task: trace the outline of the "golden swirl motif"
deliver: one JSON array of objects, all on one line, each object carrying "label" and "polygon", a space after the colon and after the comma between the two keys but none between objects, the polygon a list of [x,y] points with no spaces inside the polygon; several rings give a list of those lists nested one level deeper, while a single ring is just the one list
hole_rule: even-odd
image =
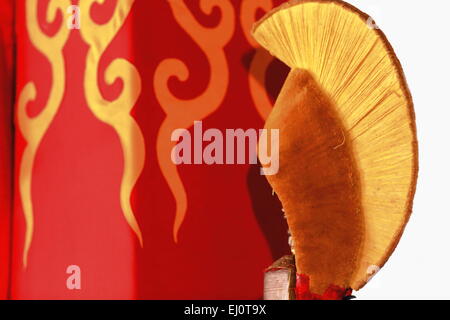
[{"label": "golden swirl motif", "polygon": [[272,55],[258,45],[251,35],[252,26],[256,20],[256,13],[259,8],[267,12],[273,8],[273,4],[272,0],[242,0],[240,19],[242,28],[245,36],[250,45],[252,45],[256,50],[250,65],[249,74],[249,78],[248,78],[251,97],[260,116],[264,121],[268,116],[272,109],[272,103],[267,94],[265,87],[266,71],[273,59]]},{"label": "golden swirl motif", "polygon": [[200,121],[217,110],[224,98],[228,87],[229,79],[229,70],[224,50],[225,45],[230,41],[234,32],[234,10],[230,0],[200,0],[200,8],[206,14],[210,14],[215,6],[221,10],[221,20],[215,28],[206,28],[199,23],[182,0],[168,0],[169,4],[175,20],[204,52],[211,68],[210,78],[206,90],[196,98],[189,100],[183,100],[174,96],[168,87],[168,82],[171,77],[175,77],[184,82],[189,78],[189,71],[185,63],[177,59],[165,59],[158,66],[154,75],[154,88],[157,100],[167,115],[160,128],[157,139],[157,155],[160,168],[175,199],[176,209],[173,231],[174,242],[178,242],[178,232],[184,220],[187,208],[187,195],[178,173],[176,165],[170,160],[171,151],[175,143],[171,141],[172,132],[179,128],[188,128],[192,126],[194,121]]},{"label": "golden swirl motif", "polygon": [[[19,173],[19,190],[26,224],[25,237],[23,256],[23,266],[27,267],[28,254],[31,244],[33,236],[34,221],[32,197],[31,193],[32,179],[32,174],[36,153],[42,140],[55,116],[60,106],[65,90],[65,70],[63,52],[63,48],[68,38],[69,33],[69,29],[62,23],[57,33],[51,38],[42,31],[38,21],[38,0],[26,0],[26,25],[30,40],[34,47],[46,57],[51,66],[52,83],[47,103],[40,113],[34,117],[30,117],[27,113],[27,107],[30,102],[35,100],[37,93],[35,82],[28,82],[19,94],[17,114],[18,120],[18,126],[27,144],[24,150],[20,164]],[[70,0],[51,0],[48,4],[46,16],[47,23],[51,23],[55,21],[58,13],[63,15],[70,3]]]},{"label": "golden swirl motif", "polygon": [[143,246],[143,239],[141,231],[132,209],[130,197],[133,189],[143,169],[145,160],[145,144],[143,135],[137,123],[130,113],[141,93],[141,78],[137,69],[127,60],[120,58],[114,59],[105,71],[105,82],[109,85],[113,84],[117,79],[121,79],[123,83],[123,89],[118,98],[113,101],[105,100],[100,92],[98,81],[99,64],[102,56],[123,25],[130,12],[135,0],[118,0],[111,19],[106,23],[101,25],[94,22],[90,16],[90,9],[94,3],[103,4],[105,0],[80,0],[80,12],[84,13],[80,30],[83,39],[90,46],[87,55],[84,82],[85,95],[89,107],[95,116],[101,121],[111,126],[117,134],[121,143],[124,160],[124,168],[120,190],[120,202],[125,219],[138,238],[141,246]]}]

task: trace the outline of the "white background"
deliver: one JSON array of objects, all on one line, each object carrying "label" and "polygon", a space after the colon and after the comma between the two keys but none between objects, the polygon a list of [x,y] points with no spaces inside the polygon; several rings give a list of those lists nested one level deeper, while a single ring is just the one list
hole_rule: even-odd
[{"label": "white background", "polygon": [[419,145],[419,178],[412,216],[403,236],[395,252],[385,266],[365,287],[355,294],[358,299],[450,299],[450,114],[450,0],[445,0],[346,0],[350,3],[373,17],[380,28],[387,36],[401,62],[414,100],[417,124]]}]

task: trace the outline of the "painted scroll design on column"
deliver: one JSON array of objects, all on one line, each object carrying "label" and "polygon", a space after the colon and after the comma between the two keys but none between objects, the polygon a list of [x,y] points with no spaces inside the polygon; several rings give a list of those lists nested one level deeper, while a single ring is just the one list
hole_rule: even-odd
[{"label": "painted scroll design on column", "polygon": [[[19,94],[17,112],[18,126],[20,131],[27,143],[20,162],[19,175],[19,189],[26,225],[23,255],[23,267],[27,266],[29,250],[32,242],[34,225],[34,209],[32,199],[32,174],[36,153],[42,140],[59,109],[65,90],[65,70],[64,59],[62,50],[68,38],[69,30],[65,27],[64,19],[55,35],[51,37],[45,34],[40,27],[38,19],[38,0],[25,0],[26,8],[26,25],[30,40],[34,47],[45,56],[51,67],[51,86],[48,99],[41,112],[36,116],[30,117],[27,112],[27,107],[30,102],[35,100],[37,95],[36,84],[32,81],[27,83]],[[50,0],[46,12],[46,19],[48,23],[55,22],[58,16],[62,16],[70,4],[70,0]]]},{"label": "painted scroll design on column", "polygon": [[91,8],[95,3],[103,4],[105,0],[81,0],[79,4],[83,16],[82,25],[80,31],[84,40],[90,47],[87,55],[84,82],[85,95],[89,107],[95,116],[101,121],[111,126],[119,137],[123,153],[124,169],[120,189],[120,203],[125,219],[137,237],[141,246],[143,246],[143,238],[141,230],[134,214],[130,199],[132,191],[143,169],[145,160],[145,144],[143,135],[138,124],[130,113],[141,93],[141,78],[135,66],[123,58],[118,58],[112,61],[106,69],[104,77],[106,83],[111,86],[117,79],[121,79],[123,83],[123,89],[118,98],[113,101],[106,100],[100,91],[98,80],[99,64],[104,53],[125,22],[135,1],[134,0],[118,1],[111,19],[106,24],[97,24],[90,15]]},{"label": "painted scroll design on column", "polygon": [[272,109],[272,103],[265,88],[266,73],[269,66],[273,59],[272,55],[258,45],[251,35],[252,25],[255,23],[257,10],[261,9],[267,12],[273,8],[273,4],[272,0],[243,0],[242,2],[240,16],[241,26],[248,43],[255,48],[255,52],[250,64],[248,78],[250,93],[256,109],[263,120],[267,119]]},{"label": "painted scroll design on column", "polygon": [[224,48],[231,39],[234,32],[234,10],[230,0],[200,0],[200,8],[206,14],[210,14],[215,6],[221,10],[221,20],[215,28],[207,28],[198,23],[183,0],[168,0],[169,4],[176,22],[178,23],[201,49],[207,57],[211,70],[209,82],[205,91],[194,99],[184,100],[177,98],[168,87],[168,82],[171,77],[175,77],[179,80],[185,82],[189,77],[189,71],[185,63],[175,58],[164,59],[157,67],[154,77],[154,88],[157,100],[166,114],[165,118],[160,128],[157,139],[157,155],[160,168],[174,197],[176,204],[175,218],[173,228],[173,240],[178,243],[178,232],[185,218],[188,205],[187,194],[178,172],[176,165],[172,163],[170,156],[174,144],[171,140],[172,132],[179,128],[188,128],[192,126],[194,121],[199,121],[207,117],[219,108],[225,96],[229,81],[229,69],[224,51]]}]

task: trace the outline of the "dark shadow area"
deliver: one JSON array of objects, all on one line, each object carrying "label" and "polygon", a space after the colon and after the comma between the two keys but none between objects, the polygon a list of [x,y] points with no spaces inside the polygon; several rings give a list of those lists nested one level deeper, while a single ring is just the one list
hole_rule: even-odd
[{"label": "dark shadow area", "polygon": [[[253,73],[252,76],[261,84],[263,84],[269,97],[273,103],[275,102],[287,76],[290,70],[289,67],[279,60],[273,57],[271,62],[269,64],[265,73],[265,80],[258,74]],[[252,72],[251,65],[253,60],[256,55],[264,53],[270,55],[265,49],[260,47],[255,49],[250,50],[243,54],[241,61],[245,69],[250,73]]]},{"label": "dark shadow area", "polygon": [[[272,196],[272,190],[265,177],[260,175],[258,164],[247,168],[224,166],[181,166],[178,171],[185,187],[188,198],[188,208],[180,233],[180,241],[175,243],[172,235],[176,203],[158,164],[157,151],[157,136],[166,115],[155,93],[154,83],[155,71],[165,59],[176,59],[185,64],[190,73],[187,81],[181,81],[175,77],[167,78],[170,90],[177,99],[184,100],[194,99],[205,91],[211,78],[211,67],[205,52],[175,20],[169,4],[165,1],[136,1],[131,21],[133,33],[133,63],[139,71],[142,81],[142,93],[133,111],[133,115],[141,128],[146,144],[146,164],[135,188],[133,196],[137,219],[144,235],[144,248],[136,247],[135,263],[136,273],[136,296],[140,299],[194,299],[198,298],[219,299],[234,297],[241,299],[262,298],[263,272],[271,263],[289,252],[287,228],[277,196]],[[248,74],[257,51],[248,44],[237,24],[232,38],[225,49],[229,71],[228,90],[219,108],[202,121],[211,128],[262,128],[264,121],[259,117],[249,92]],[[255,70],[265,70],[264,77],[256,77],[264,86],[270,100],[274,102],[290,68],[273,58],[268,65]],[[201,11],[198,1],[194,1],[188,8],[202,27],[216,26],[221,16],[213,12],[210,16]],[[154,19],[149,19],[149,15],[159,15]]]},{"label": "dark shadow area", "polygon": [[252,165],[248,172],[247,181],[249,193],[252,201],[253,211],[272,253],[273,261],[277,260],[284,255],[289,254],[290,250],[288,243],[288,228],[287,223],[283,216],[282,210],[282,206],[276,194],[272,194],[272,189],[264,175],[260,175],[260,165]]}]

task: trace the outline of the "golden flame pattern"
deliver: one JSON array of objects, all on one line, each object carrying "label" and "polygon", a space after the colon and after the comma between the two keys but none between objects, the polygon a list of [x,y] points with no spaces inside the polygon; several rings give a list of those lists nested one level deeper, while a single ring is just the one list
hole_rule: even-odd
[{"label": "golden flame pattern", "polygon": [[79,4],[80,10],[83,14],[82,24],[80,31],[83,39],[90,47],[87,54],[84,81],[85,96],[89,107],[95,116],[101,121],[111,126],[117,134],[121,143],[124,160],[124,168],[120,190],[120,202],[125,219],[138,238],[141,246],[143,246],[143,239],[141,231],[134,214],[130,201],[131,193],[143,169],[145,160],[145,144],[143,135],[137,123],[130,113],[141,93],[141,78],[137,69],[127,60],[119,58],[112,61],[105,71],[105,82],[110,85],[120,78],[123,82],[123,89],[117,100],[109,101],[102,96],[98,83],[99,64],[104,52],[122,27],[131,10],[135,0],[118,1],[111,19],[106,23],[101,25],[94,22],[89,13],[93,3],[103,4],[105,0],[81,0]]},{"label": "golden flame pattern", "polygon": [[[192,39],[205,55],[210,66],[210,77],[206,89],[194,99],[184,100],[176,97],[169,89],[168,82],[172,76],[185,83],[189,78],[190,71],[184,62],[175,58],[166,59],[160,62],[155,71],[153,82],[156,97],[166,115],[159,129],[156,148],[159,167],[175,199],[176,209],[173,230],[174,241],[178,243],[178,232],[185,218],[188,205],[187,195],[176,166],[170,159],[171,151],[175,143],[171,141],[172,131],[181,128],[189,129],[195,121],[205,119],[219,108],[225,97],[229,83],[229,68],[224,49],[231,39],[235,30],[235,13],[231,0],[200,0],[199,4],[202,12],[208,15],[217,7],[221,13],[221,18],[215,27],[205,27],[197,21],[184,0],[167,0],[175,21]],[[106,84],[111,85],[118,79],[122,80],[123,88],[118,98],[113,101],[106,100],[102,94],[98,82],[100,62],[105,52],[121,28],[129,15],[135,0],[118,0],[110,21],[100,24],[96,23],[90,14],[93,4],[103,4],[106,0],[79,0],[79,8],[83,16],[80,34],[89,47],[86,59],[86,67],[84,77],[84,91],[88,106],[96,118],[112,127],[119,137],[124,157],[124,168],[120,189],[120,203],[125,219],[138,238],[140,245],[143,246],[143,236],[133,211],[130,199],[132,191],[143,169],[145,160],[145,144],[143,135],[131,112],[141,93],[141,78],[135,66],[123,58],[114,59],[106,68],[104,78]],[[63,49],[69,37],[70,29],[62,22],[54,36],[49,36],[42,31],[38,19],[38,0],[26,0],[26,20],[30,41],[47,59],[51,66],[52,81],[49,97],[46,105],[36,117],[29,117],[26,109],[29,103],[35,100],[37,94],[34,82],[28,82],[20,93],[18,101],[18,126],[27,143],[20,163],[19,180],[20,193],[26,224],[23,264],[26,266],[33,235],[32,171],[37,150],[61,104],[65,89],[66,74],[64,62]],[[241,5],[240,21],[246,39],[257,50],[250,65],[249,85],[252,98],[261,117],[265,119],[272,108],[264,86],[265,71],[273,58],[264,50],[260,50],[249,33],[258,9],[268,11],[273,7],[272,0],[244,0]],[[71,0],[49,0],[47,7],[47,23],[54,23],[58,13],[63,14],[71,4]]]},{"label": "golden flame pattern", "polygon": [[[38,0],[26,0],[26,25],[30,40],[34,47],[46,57],[51,66],[51,71],[52,81],[49,96],[46,104],[40,113],[34,117],[30,117],[27,113],[27,107],[30,102],[35,100],[37,95],[35,83],[31,81],[27,83],[19,94],[17,114],[18,120],[18,127],[27,144],[25,148],[20,162],[19,183],[19,190],[26,224],[24,250],[23,253],[23,266],[27,267],[28,255],[33,236],[34,221],[32,197],[31,191],[32,185],[32,174],[36,153],[42,140],[55,116],[60,106],[65,90],[65,72],[64,59],[62,50],[68,38],[69,30],[62,22],[58,31],[54,36],[50,37],[41,30],[38,19]],[[55,21],[58,13],[63,14],[70,4],[70,0],[51,0],[48,4],[46,15],[47,22],[51,23]]]},{"label": "golden flame pattern", "polygon": [[188,100],[180,99],[174,96],[168,87],[168,81],[171,77],[175,77],[182,81],[187,81],[190,72],[184,62],[172,58],[163,60],[158,66],[154,75],[154,88],[157,99],[166,115],[158,133],[157,142],[157,155],[160,168],[175,199],[176,209],[173,231],[174,242],[178,242],[178,232],[184,220],[187,208],[187,195],[176,166],[170,159],[171,151],[174,145],[171,141],[172,132],[179,128],[188,128],[192,126],[193,122],[202,120],[219,108],[225,96],[229,81],[229,70],[226,57],[223,49],[231,39],[234,32],[235,23],[234,8],[229,0],[200,0],[200,8],[206,14],[211,14],[213,8],[218,7],[221,12],[221,20],[215,28],[206,28],[199,23],[182,0],[168,0],[169,4],[176,22],[181,26],[202,50],[206,56],[211,69],[209,82],[205,91],[194,99]]},{"label": "golden flame pattern", "polygon": [[264,121],[268,116],[272,109],[272,103],[265,88],[266,73],[267,69],[274,58],[268,51],[260,47],[254,39],[251,34],[252,27],[256,20],[256,14],[258,9],[261,9],[267,12],[273,8],[273,4],[272,0],[243,0],[241,6],[240,19],[242,28],[245,36],[249,44],[256,49],[250,65],[248,77],[249,86],[251,97],[260,116]]}]

